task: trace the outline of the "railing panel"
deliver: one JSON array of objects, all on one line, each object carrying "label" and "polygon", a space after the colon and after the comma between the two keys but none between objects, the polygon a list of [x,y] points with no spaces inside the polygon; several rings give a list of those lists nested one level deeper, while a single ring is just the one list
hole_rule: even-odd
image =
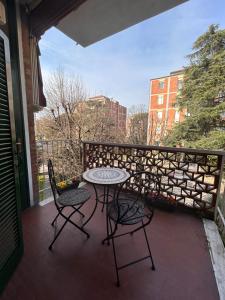
[{"label": "railing panel", "polygon": [[177,202],[198,210],[205,213],[213,214],[221,181],[225,153],[221,151],[211,151],[191,149],[148,146],[130,145],[87,142],[84,142],[84,153],[83,162],[85,170],[91,168],[105,166],[124,168],[130,173],[141,171],[148,171],[159,175],[161,179],[161,186],[162,194],[166,197],[171,197]]}]

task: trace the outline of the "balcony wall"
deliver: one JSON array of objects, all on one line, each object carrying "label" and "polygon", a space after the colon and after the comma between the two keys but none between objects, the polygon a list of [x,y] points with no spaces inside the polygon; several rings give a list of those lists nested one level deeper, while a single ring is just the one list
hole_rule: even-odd
[{"label": "balcony wall", "polygon": [[[173,199],[177,204],[181,204],[198,211],[203,215],[213,217],[221,185],[224,162],[224,158],[225,152],[221,151],[211,151],[181,148],[174,148],[150,146],[131,145],[123,144],[115,144],[88,142],[84,142],[83,162],[84,170],[96,167],[106,166],[124,168],[131,174],[140,171],[147,171],[155,173],[160,177],[161,183],[161,193],[166,198]],[[132,182],[128,185],[132,187]]]}]

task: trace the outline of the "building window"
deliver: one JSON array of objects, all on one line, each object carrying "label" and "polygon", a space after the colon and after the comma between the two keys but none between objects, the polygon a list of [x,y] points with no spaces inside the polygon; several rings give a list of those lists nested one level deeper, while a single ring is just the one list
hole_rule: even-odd
[{"label": "building window", "polygon": [[160,112],[157,112],[157,116],[158,120],[162,120],[162,111],[158,111]]},{"label": "building window", "polygon": [[181,90],[183,87],[183,79],[178,79],[178,90]]},{"label": "building window", "polygon": [[179,110],[178,112],[177,110],[175,113],[175,121],[176,123],[179,122],[180,114]]},{"label": "building window", "polygon": [[158,104],[161,105],[163,104],[163,95],[158,95]]},{"label": "building window", "polygon": [[160,80],[162,81],[159,81],[159,87],[160,89],[164,89],[165,84],[164,80]]}]

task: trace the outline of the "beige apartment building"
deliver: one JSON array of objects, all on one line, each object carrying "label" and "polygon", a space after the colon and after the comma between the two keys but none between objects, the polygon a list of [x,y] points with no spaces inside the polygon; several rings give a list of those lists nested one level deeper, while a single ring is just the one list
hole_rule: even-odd
[{"label": "beige apartment building", "polygon": [[91,107],[94,109],[100,109],[104,111],[107,117],[108,117],[112,120],[115,127],[115,128],[120,130],[126,132],[127,112],[127,108],[119,104],[119,102],[103,95],[97,95],[99,96],[90,97],[87,102],[89,107],[93,106]]}]

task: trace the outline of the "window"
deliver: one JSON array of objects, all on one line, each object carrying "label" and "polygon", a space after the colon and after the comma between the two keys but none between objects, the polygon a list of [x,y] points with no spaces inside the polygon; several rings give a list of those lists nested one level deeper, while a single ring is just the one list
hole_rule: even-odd
[{"label": "window", "polygon": [[163,104],[163,95],[158,95],[158,104],[161,105]]},{"label": "window", "polygon": [[157,112],[157,116],[160,121],[162,118],[162,111],[158,111],[160,112]]},{"label": "window", "polygon": [[179,122],[180,114],[179,110],[178,112],[177,110],[175,113],[175,122]]},{"label": "window", "polygon": [[183,87],[183,79],[178,79],[178,90],[181,90]]},{"label": "window", "polygon": [[160,80],[162,81],[159,81],[159,87],[160,89],[164,89],[165,84],[164,80]]}]

